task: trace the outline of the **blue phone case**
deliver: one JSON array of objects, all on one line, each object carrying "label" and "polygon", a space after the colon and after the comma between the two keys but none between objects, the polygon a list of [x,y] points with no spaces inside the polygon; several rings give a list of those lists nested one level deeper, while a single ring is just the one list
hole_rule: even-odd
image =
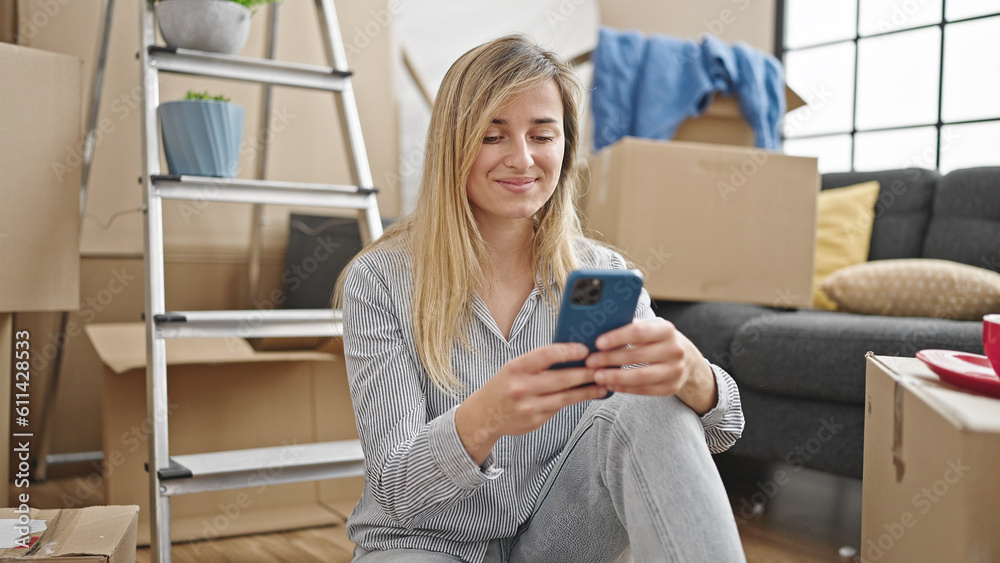
[{"label": "blue phone case", "polygon": [[[636,270],[605,270],[588,269],[574,271],[568,276],[558,318],[553,342],[578,342],[586,344],[591,352],[597,351],[595,341],[602,334],[630,323],[633,319],[642,287],[643,280],[640,272]],[[552,369],[580,366],[584,364],[583,360],[553,365]]]}]

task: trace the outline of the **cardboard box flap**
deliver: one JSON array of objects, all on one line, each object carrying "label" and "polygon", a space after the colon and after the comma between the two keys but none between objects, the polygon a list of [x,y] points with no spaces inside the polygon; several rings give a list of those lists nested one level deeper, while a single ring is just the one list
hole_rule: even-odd
[{"label": "cardboard box flap", "polygon": [[[738,101],[736,96],[724,96],[716,93],[703,115],[712,117],[723,118],[730,118],[739,120],[743,119],[739,108]],[[805,105],[805,102],[799,95],[786,85],[785,87],[786,107],[786,113],[796,109]]]},{"label": "cardboard box flap", "polygon": [[[306,360],[321,361],[332,361],[337,357],[328,353],[304,351],[284,351],[262,352],[255,351],[245,339],[235,337],[223,338],[192,338],[171,340],[167,346],[167,365],[269,362]],[[117,374],[146,365],[145,325],[141,323],[100,323],[87,325],[86,331],[101,361]]]},{"label": "cardboard box flap", "polygon": [[903,361],[907,358],[880,357],[874,358],[901,377],[903,384],[957,428],[974,432],[1000,433],[1000,400],[974,393],[941,381],[937,375],[921,362]]},{"label": "cardboard box flap", "polygon": [[[0,560],[7,561],[31,560],[36,561],[66,560],[71,561],[95,561],[115,563],[134,560],[139,507],[134,505],[121,506],[96,506],[77,509],[32,509],[29,514],[31,520],[44,522],[45,529],[31,532],[32,543],[30,549],[12,548],[0,550]],[[17,518],[18,514],[11,509],[2,509],[0,513],[0,519],[9,520]],[[15,537],[21,533],[14,530]]]},{"label": "cardboard box flap", "polygon": [[804,106],[806,105],[806,101],[802,98],[793,90],[786,85],[785,89],[786,101],[786,113]]},{"label": "cardboard box flap", "polygon": [[[94,555],[111,556],[131,529],[133,537],[136,531],[131,525],[132,521],[137,519],[139,506],[95,506],[72,511],[65,510],[61,511],[54,531],[56,535],[49,539],[48,554],[57,557]],[[129,541],[134,545],[134,537]]]}]

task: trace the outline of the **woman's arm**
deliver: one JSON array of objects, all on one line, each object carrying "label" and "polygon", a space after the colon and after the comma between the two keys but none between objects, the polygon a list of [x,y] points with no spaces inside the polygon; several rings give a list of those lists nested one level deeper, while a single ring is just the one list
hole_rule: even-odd
[{"label": "woman's arm", "polygon": [[[599,351],[588,358],[586,366],[596,368],[595,381],[615,391],[652,395],[674,395],[700,415],[710,451],[716,453],[727,450],[741,435],[744,423],[738,388],[734,380],[724,370],[708,362],[693,343],[667,321],[656,316],[651,309],[651,300],[644,288],[635,313],[636,322],[601,336],[596,343]],[[618,253],[610,253],[609,264],[611,268],[624,269],[627,265]],[[629,366],[628,370],[616,366]]]},{"label": "woman's arm", "polygon": [[564,407],[574,403],[601,398],[607,395],[607,389],[600,386],[579,386],[593,381],[593,370],[586,368],[570,368],[547,371],[551,365],[585,359],[589,350],[585,345],[577,343],[558,343],[541,347],[507,362],[489,381],[465,400],[456,410],[455,423],[461,440],[472,459],[479,464],[486,460],[497,441],[504,435],[521,435],[538,429]]},{"label": "woman's arm", "polygon": [[414,351],[404,335],[409,325],[398,299],[394,299],[386,279],[364,260],[358,260],[347,271],[344,288],[344,348],[353,406],[365,457],[368,487],[386,514],[403,526],[411,525],[414,521],[437,513],[453,503],[469,496],[485,483],[499,476],[503,472],[487,463],[483,468],[469,458],[456,430],[454,408],[428,421],[423,385],[431,384],[418,366]]}]

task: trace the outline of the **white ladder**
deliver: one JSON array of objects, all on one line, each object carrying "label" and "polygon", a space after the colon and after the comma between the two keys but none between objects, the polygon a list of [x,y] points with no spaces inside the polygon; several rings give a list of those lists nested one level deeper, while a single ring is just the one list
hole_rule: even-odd
[{"label": "white ladder", "polygon": [[[268,204],[355,209],[365,242],[381,237],[382,227],[345,52],[332,0],[315,0],[328,67],[273,61],[277,5],[270,6],[268,59],[258,59],[157,46],[153,0],[140,0],[140,62],[144,97],[142,118],[146,299],[145,311],[147,358],[147,413],[153,424],[149,454],[152,562],[168,563],[171,559],[170,496],[243,487],[250,475],[268,475],[268,484],[328,479],[364,475],[364,465],[360,442],[353,440],[188,455],[171,457],[168,450],[166,338],[233,337],[340,336],[340,310],[267,310],[169,312],[165,310],[162,199],[186,199],[254,203],[254,237],[251,243],[251,299],[256,291],[254,277],[259,270],[261,208]],[[336,92],[356,185],[344,185],[160,175],[160,147],[157,124],[159,72],[199,75],[260,83],[265,85],[264,124],[270,107],[270,84]],[[267,154],[258,154],[258,178],[263,178],[263,164]],[[277,467],[282,471],[260,471]]]}]

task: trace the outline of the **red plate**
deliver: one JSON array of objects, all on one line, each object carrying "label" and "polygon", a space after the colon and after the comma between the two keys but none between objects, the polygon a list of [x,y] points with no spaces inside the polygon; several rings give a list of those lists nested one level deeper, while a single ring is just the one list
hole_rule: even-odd
[{"label": "red plate", "polygon": [[1000,376],[995,372],[986,356],[956,351],[929,349],[916,352],[916,357],[921,360],[944,381],[956,386],[977,391],[1000,399]]}]

